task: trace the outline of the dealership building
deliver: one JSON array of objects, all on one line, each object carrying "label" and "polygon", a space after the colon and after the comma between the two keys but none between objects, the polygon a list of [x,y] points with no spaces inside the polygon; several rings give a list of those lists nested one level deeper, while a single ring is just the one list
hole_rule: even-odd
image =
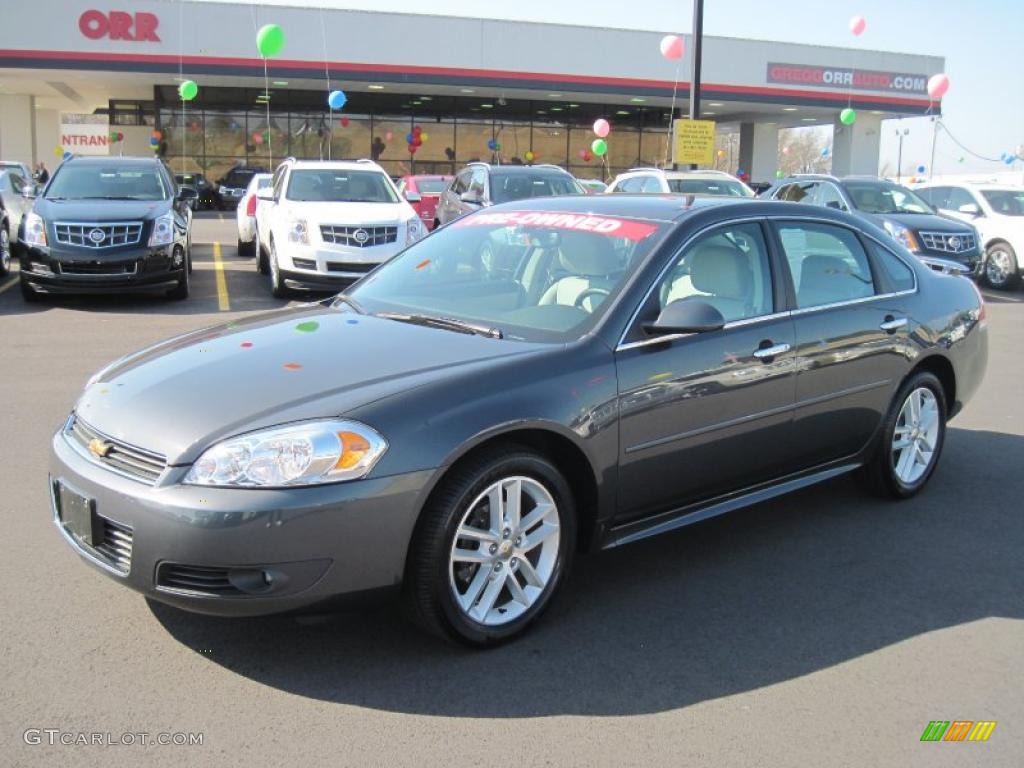
[{"label": "dealership building", "polygon": [[[628,167],[666,163],[670,114],[687,114],[690,90],[688,58],[669,62],[658,51],[663,31],[637,31],[473,18],[228,3],[136,1],[98,7],[94,0],[45,0],[18,4],[16,22],[0,25],[0,159],[53,164],[64,151],[94,154],[162,154],[175,170],[203,171],[215,178],[236,163],[267,167],[285,157],[314,158],[376,157],[391,173],[451,171],[470,160],[556,163],[583,177],[605,177]],[[926,93],[927,78],[945,68],[941,57],[713,37],[704,38],[702,118],[715,121],[719,132],[739,139],[719,166],[745,170],[753,181],[773,179],[779,158],[779,129],[832,125],[831,166],[834,173],[877,173],[882,119],[938,112]],[[280,54],[264,62],[255,48],[258,28],[270,22],[282,26],[286,42]],[[605,158],[588,154],[598,116],[612,122]],[[342,89],[349,99],[341,112],[328,110],[327,92]],[[179,99],[178,84],[186,79],[198,83],[198,96],[188,103]],[[838,114],[849,105],[858,112],[854,125],[842,125]],[[412,155],[406,139],[418,125],[423,142]]]}]

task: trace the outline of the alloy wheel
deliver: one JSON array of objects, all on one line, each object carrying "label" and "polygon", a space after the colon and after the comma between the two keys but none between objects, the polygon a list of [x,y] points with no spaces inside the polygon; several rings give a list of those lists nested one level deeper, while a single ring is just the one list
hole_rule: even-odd
[{"label": "alloy wheel", "polygon": [[6,229],[0,227],[0,275],[5,275],[10,271],[11,265],[11,249],[9,235]]},{"label": "alloy wheel", "polygon": [[906,485],[911,485],[921,478],[931,465],[934,459],[939,437],[940,423],[939,405],[933,392],[928,387],[918,387],[910,392],[900,410],[893,433],[891,448],[893,470],[897,478]]},{"label": "alloy wheel", "polygon": [[487,626],[500,626],[515,620],[535,604],[547,588],[557,565],[561,535],[558,510],[552,494],[537,480],[524,476],[510,476],[494,482],[471,503],[459,524],[449,554],[449,582],[456,603],[467,618]]},{"label": "alloy wheel", "polygon": [[1013,258],[1005,248],[995,247],[988,251],[985,269],[985,276],[991,287],[1000,288],[1009,283],[1016,270],[1016,265]]}]

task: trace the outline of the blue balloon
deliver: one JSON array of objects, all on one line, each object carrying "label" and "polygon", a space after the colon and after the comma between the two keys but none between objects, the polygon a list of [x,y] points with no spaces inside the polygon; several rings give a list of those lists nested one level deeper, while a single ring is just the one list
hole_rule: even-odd
[{"label": "blue balloon", "polygon": [[328,99],[328,103],[331,109],[335,110],[339,110],[343,108],[347,101],[347,96],[342,90],[335,90],[330,92]]},{"label": "blue balloon", "polygon": [[919,165],[917,169],[918,174],[919,173],[925,173],[926,171],[926,166],[924,165]]},{"label": "blue balloon", "polygon": [[159,140],[155,137],[151,137],[149,140],[149,144],[152,146],[156,146],[159,144]]},{"label": "blue balloon", "polygon": [[494,151],[497,149],[497,141],[493,138],[487,141],[487,146],[489,150]]},{"label": "blue balloon", "polygon": [[822,157],[826,157],[828,156],[830,152],[829,147],[828,149],[827,147],[822,149],[821,154]]},{"label": "blue balloon", "polygon": [[415,137],[414,136],[411,132],[406,134],[406,141],[409,145],[412,143]]},{"label": "blue balloon", "polygon": [[1012,155],[1007,155],[1006,159],[1004,161],[1006,165],[1013,165],[1016,160],[1016,158]]}]

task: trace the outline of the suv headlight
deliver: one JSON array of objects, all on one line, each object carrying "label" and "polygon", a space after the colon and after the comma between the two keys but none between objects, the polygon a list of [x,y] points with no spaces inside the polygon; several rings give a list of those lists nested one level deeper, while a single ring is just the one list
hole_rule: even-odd
[{"label": "suv headlight", "polygon": [[45,222],[40,216],[33,212],[29,212],[25,218],[24,237],[27,245],[45,247],[47,243],[46,229]]},{"label": "suv headlight", "polygon": [[407,229],[406,245],[410,245],[423,237],[426,233],[425,227],[418,216],[408,219],[406,223]]},{"label": "suv headlight", "polygon": [[302,423],[259,431],[222,441],[205,451],[192,466],[183,482],[192,485],[257,488],[316,485],[357,479],[366,475],[387,449],[387,442],[376,431],[358,422],[343,420],[333,420]]},{"label": "suv headlight", "polygon": [[297,218],[292,218],[288,223],[288,232],[287,237],[289,242],[307,245],[309,244],[309,237],[307,223],[305,219]]},{"label": "suv headlight", "polygon": [[154,220],[152,233],[149,242],[149,246],[159,246],[168,245],[172,243],[174,239],[174,221],[173,214],[169,212]]},{"label": "suv headlight", "polygon": [[883,226],[885,230],[891,237],[899,242],[912,252],[919,252],[921,249],[914,235],[910,229],[898,222],[887,219],[883,221]]}]

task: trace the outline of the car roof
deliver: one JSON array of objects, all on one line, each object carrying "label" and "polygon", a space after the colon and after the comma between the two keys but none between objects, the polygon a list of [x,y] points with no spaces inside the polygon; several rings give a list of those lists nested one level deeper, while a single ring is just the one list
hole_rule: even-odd
[{"label": "car roof", "polygon": [[303,160],[290,160],[289,165],[296,169],[325,170],[367,170],[371,171],[384,172],[383,168],[374,162],[366,160],[339,160],[335,161]]},{"label": "car roof", "polygon": [[[708,195],[649,194],[575,195],[523,199],[488,208],[487,211],[514,210],[549,211],[660,220],[666,222],[679,220],[699,211],[723,209],[731,205],[743,205],[751,215],[780,210],[793,214],[797,212],[794,203],[757,200],[753,198],[732,198]],[[818,215],[822,209],[807,206],[808,211]]]},{"label": "car roof", "polygon": [[559,166],[549,165],[499,165],[477,164],[470,164],[470,167],[477,165],[483,165],[487,167],[492,174],[511,175],[539,174],[560,175],[572,175],[567,171]]}]

